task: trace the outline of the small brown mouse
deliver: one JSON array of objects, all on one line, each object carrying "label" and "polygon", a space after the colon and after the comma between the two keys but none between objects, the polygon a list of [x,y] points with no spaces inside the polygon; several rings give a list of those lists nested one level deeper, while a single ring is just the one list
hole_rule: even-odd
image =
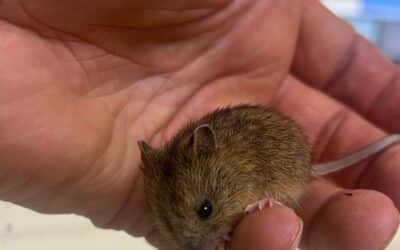
[{"label": "small brown mouse", "polygon": [[337,161],[312,166],[310,148],[304,135],[295,122],[271,108],[244,104],[238,106],[222,108],[206,115],[197,121],[191,122],[179,132],[174,138],[159,149],[154,149],[142,141],[138,142],[143,163],[142,170],[144,174],[145,189],[148,203],[154,215],[156,227],[163,236],[175,245],[172,249],[187,250],[203,250],[224,249],[227,238],[234,227],[243,216],[249,205],[267,199],[274,200],[294,208],[298,196],[313,176],[323,175],[340,170],[364,159],[400,141],[400,135],[388,136],[353,154]]}]

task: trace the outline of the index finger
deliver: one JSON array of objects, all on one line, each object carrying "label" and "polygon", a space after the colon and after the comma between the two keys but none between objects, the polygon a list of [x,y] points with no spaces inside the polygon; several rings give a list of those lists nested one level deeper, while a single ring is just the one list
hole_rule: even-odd
[{"label": "index finger", "polygon": [[296,53],[292,67],[292,72],[301,79],[314,87],[322,90],[351,107],[374,123],[389,131],[400,131],[400,109],[396,108],[400,105],[400,78],[399,69],[386,57],[365,39],[359,35],[346,23],[335,16],[317,1],[313,0],[304,0],[304,11],[302,25]]}]

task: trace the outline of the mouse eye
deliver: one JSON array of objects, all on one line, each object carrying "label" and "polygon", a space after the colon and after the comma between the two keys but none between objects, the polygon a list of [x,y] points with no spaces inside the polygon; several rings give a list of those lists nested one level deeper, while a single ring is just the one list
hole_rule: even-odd
[{"label": "mouse eye", "polygon": [[205,200],[198,210],[197,212],[198,216],[202,219],[207,219],[212,213],[213,208],[212,207],[211,203],[207,200]]}]

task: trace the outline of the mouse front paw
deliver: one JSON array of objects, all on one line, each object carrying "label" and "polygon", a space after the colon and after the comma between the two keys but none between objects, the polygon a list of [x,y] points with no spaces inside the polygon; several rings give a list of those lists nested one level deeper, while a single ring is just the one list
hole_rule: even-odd
[{"label": "mouse front paw", "polygon": [[222,241],[216,246],[216,250],[229,250],[229,245],[227,241]]},{"label": "mouse front paw", "polygon": [[245,212],[248,214],[256,211],[260,211],[266,207],[266,206],[271,207],[275,204],[279,205],[283,205],[280,202],[273,199],[267,198],[261,200],[256,202],[249,205],[245,208]]}]

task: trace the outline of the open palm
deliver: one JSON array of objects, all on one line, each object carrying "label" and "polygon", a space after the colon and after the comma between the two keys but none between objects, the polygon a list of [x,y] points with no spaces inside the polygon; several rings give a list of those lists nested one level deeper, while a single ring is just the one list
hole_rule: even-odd
[{"label": "open palm", "polygon": [[[399,70],[394,66],[314,1],[237,0],[145,1],[96,1],[96,5],[87,0],[59,1],[44,0],[26,1],[2,0],[0,7],[0,198],[46,213],[75,213],[87,216],[98,226],[125,230],[131,234],[148,236],[152,241],[151,216],[146,206],[139,166],[140,159],[136,141],[142,138],[151,141],[153,145],[160,145],[173,135],[184,123],[222,105],[249,102],[275,106],[298,121],[309,137],[314,149],[315,160],[331,159],[376,139],[384,134],[372,122],[389,131],[400,131],[400,124],[393,119],[400,112],[393,109],[399,102],[400,89],[395,77]],[[317,180],[307,192],[301,214],[305,222],[306,235],[304,245],[311,248],[338,249],[380,249],[390,238],[398,223],[397,210],[389,198],[378,192],[364,190],[352,191],[354,196],[341,196],[342,189]],[[350,189],[362,187],[379,190],[389,196],[399,205],[400,197],[395,152],[399,150],[394,148],[375,160],[332,177],[339,185]],[[327,233],[332,227],[342,229],[342,233],[333,237]],[[347,63],[346,54],[353,54],[353,66]],[[360,67],[365,60],[370,60],[374,67]],[[353,111],[334,100],[332,96],[352,107]],[[365,80],[370,80],[368,90],[361,87]],[[382,225],[372,230],[368,227],[378,222]],[[358,51],[367,51],[361,59]],[[350,232],[360,234],[347,238]],[[376,238],[359,241],[372,235]],[[349,225],[350,218],[358,223]],[[326,90],[327,95],[315,89]],[[360,211],[367,203],[368,209]]]}]

